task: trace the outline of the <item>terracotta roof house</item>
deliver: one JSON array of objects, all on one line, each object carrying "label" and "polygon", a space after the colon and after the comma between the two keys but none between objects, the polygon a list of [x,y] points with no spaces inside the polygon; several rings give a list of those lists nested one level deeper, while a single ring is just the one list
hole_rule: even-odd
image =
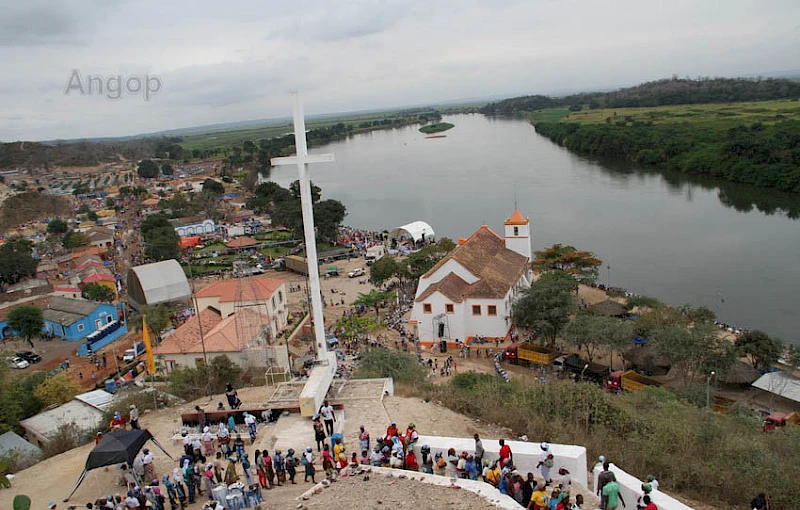
[{"label": "terracotta roof house", "polygon": [[237,249],[248,248],[256,245],[257,241],[253,238],[248,236],[241,236],[233,239],[227,242],[228,247]]},{"label": "terracotta roof house", "polygon": [[518,292],[530,286],[533,277],[530,268],[531,245],[530,236],[530,221],[516,211],[505,223],[505,236],[501,237],[485,224],[467,239],[459,239],[459,245],[425,274],[420,279],[412,311],[411,324],[417,336],[422,342],[468,340],[478,335],[488,338],[505,338],[511,329],[510,310]]},{"label": "terracotta roof house", "polygon": [[212,309],[225,318],[235,313],[238,307],[247,307],[269,317],[270,321],[271,334],[275,337],[285,328],[288,322],[288,313],[287,292],[284,280],[268,278],[269,277],[249,277],[218,281],[202,289],[195,294],[196,302],[199,310]]},{"label": "terracotta roof house", "polygon": [[[203,350],[208,360],[223,354],[242,367],[255,366],[268,366],[272,364],[288,365],[288,356],[285,345],[271,345],[267,338],[263,333],[263,328],[269,326],[270,317],[249,308],[243,308],[235,314],[224,318],[214,309],[204,309],[198,316],[194,316],[162,341],[160,345],[154,349],[154,354],[163,362],[166,369],[171,370],[177,367],[193,367],[203,362]],[[279,364],[269,361],[280,360]]]},{"label": "terracotta roof house", "polygon": [[106,249],[112,246],[114,242],[114,231],[104,227],[95,226],[88,229],[85,233],[89,239],[89,244],[96,247]]}]

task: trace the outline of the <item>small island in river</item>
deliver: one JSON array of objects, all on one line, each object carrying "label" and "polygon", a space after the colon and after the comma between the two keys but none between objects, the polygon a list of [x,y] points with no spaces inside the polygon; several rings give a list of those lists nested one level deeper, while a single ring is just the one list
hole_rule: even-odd
[{"label": "small island in river", "polygon": [[425,134],[431,134],[446,131],[453,128],[454,124],[443,122],[426,125],[419,128],[419,131]]}]

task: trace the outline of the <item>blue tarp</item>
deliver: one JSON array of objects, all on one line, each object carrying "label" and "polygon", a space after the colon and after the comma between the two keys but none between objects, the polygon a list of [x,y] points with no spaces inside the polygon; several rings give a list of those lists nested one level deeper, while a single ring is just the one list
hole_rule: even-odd
[{"label": "blue tarp", "polygon": [[645,337],[640,335],[636,335],[633,337],[633,341],[635,345],[645,345],[649,342],[648,338]]}]

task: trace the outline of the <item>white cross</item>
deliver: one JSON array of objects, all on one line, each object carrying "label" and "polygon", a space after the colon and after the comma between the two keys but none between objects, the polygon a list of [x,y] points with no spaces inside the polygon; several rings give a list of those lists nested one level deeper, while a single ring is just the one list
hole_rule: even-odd
[{"label": "white cross", "polygon": [[309,155],[307,150],[306,133],[304,118],[303,107],[297,92],[292,92],[296,156],[271,158],[272,166],[296,164],[298,170],[305,245],[312,305],[312,313],[318,360],[327,360],[327,341],[325,334],[316,242],[309,168],[310,163],[334,162],[334,154]]}]

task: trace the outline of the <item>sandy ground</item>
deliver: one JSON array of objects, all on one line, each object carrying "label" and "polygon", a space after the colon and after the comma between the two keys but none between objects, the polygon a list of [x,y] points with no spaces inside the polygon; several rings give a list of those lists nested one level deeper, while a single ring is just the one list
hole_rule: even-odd
[{"label": "sandy ground", "polygon": [[331,508],[346,500],[356,508],[365,509],[397,508],[426,509],[456,508],[466,510],[494,508],[488,501],[473,493],[465,490],[440,487],[398,478],[387,478],[382,475],[372,474],[366,482],[363,477],[345,477],[332,484],[321,493],[313,495],[309,500],[303,502],[303,508]]}]

